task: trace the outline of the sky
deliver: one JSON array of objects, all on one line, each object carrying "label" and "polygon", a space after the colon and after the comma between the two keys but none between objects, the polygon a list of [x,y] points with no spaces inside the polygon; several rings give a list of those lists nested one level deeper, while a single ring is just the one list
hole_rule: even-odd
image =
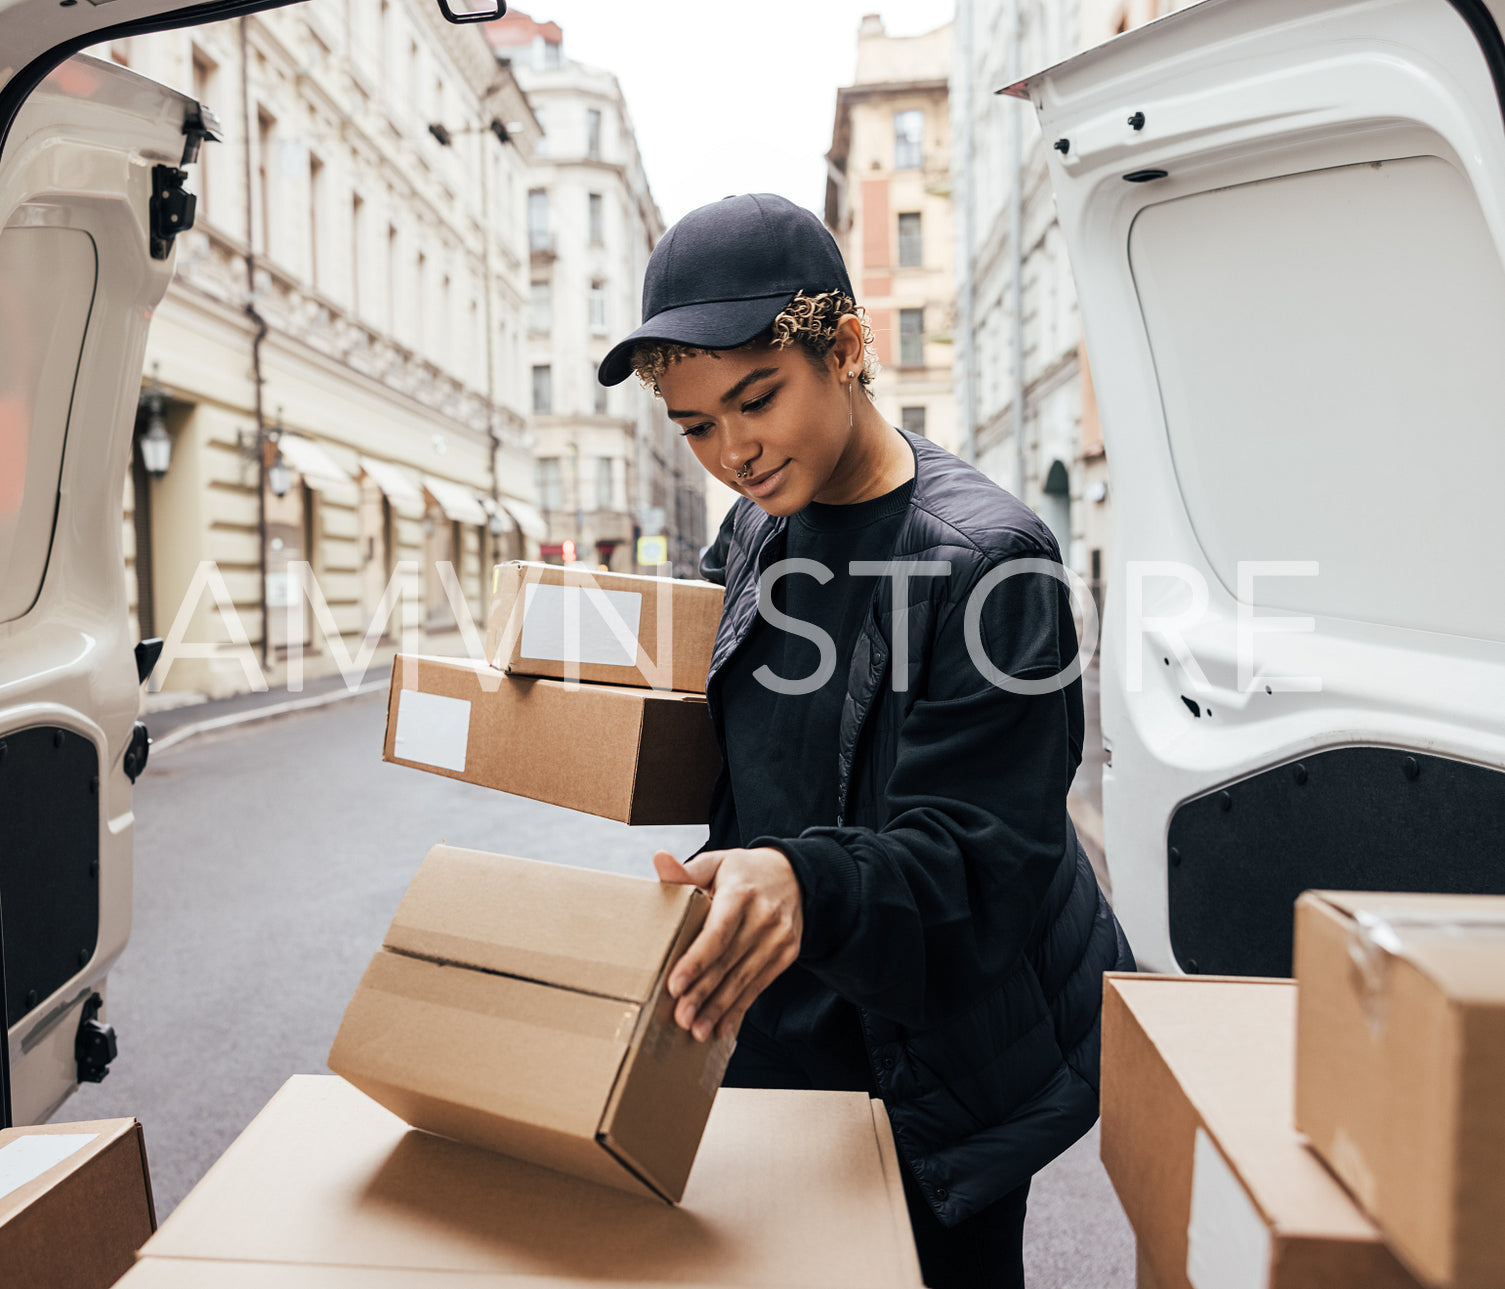
[{"label": "sky", "polygon": [[821,214],[824,210],[825,154],[830,145],[837,87],[853,83],[857,31],[864,13],[880,12],[890,35],[919,35],[951,19],[952,0],[685,0],[520,0],[514,7],[563,27],[565,56],[615,72],[624,92],[653,194],[668,225],[697,206],[743,191],[777,192]]}]

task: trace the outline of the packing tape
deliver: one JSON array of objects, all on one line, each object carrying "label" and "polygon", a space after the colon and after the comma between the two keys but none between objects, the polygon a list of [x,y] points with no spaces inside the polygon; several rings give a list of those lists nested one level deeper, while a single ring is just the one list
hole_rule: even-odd
[{"label": "packing tape", "polygon": [[735,1036],[717,1040],[712,1043],[700,1076],[700,1086],[702,1091],[713,1096],[719,1088],[736,1046]]},{"label": "packing tape", "polygon": [[1390,960],[1405,953],[1407,935],[1419,933],[1447,937],[1471,936],[1480,934],[1505,936],[1505,914],[1495,918],[1438,913],[1357,909],[1352,912],[1354,927],[1347,940],[1348,953],[1359,977],[1362,1007],[1372,1036],[1377,1037],[1385,1027],[1384,1005],[1386,977]]}]

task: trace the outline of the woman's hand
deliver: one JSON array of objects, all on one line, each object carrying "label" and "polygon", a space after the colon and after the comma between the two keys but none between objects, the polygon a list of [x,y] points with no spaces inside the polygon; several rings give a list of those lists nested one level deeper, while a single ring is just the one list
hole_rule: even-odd
[{"label": "woman's hand", "polygon": [[655,853],[654,865],[661,882],[698,885],[712,894],[712,905],[704,927],[672,971],[668,983],[670,994],[678,1000],[674,1019],[698,1041],[734,1036],[751,1002],[797,958],[804,926],[800,884],[786,856],[775,848],[706,851],[683,865],[665,850]]}]

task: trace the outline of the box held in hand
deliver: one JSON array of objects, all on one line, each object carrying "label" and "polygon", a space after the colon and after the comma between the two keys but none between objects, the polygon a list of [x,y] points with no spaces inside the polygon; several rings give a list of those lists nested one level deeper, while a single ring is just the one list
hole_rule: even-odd
[{"label": "box held in hand", "polygon": [[722,761],[705,698],[693,694],[512,676],[473,660],[399,655],[393,665],[383,759],[634,825],[704,824],[709,816],[711,793]]},{"label": "box held in hand", "polygon": [[1505,1283],[1505,897],[1316,891],[1305,893],[1297,903],[1295,961],[1299,990],[1295,1124],[1377,1222],[1396,1251],[1425,1282],[1454,1289],[1496,1289]]},{"label": "box held in hand", "polygon": [[486,659],[507,673],[703,693],[722,609],[723,587],[702,581],[591,571],[581,568],[515,561],[495,566],[487,626]]},{"label": "box held in hand", "polygon": [[666,976],[703,925],[711,900],[701,889],[442,846],[430,850],[346,1011],[328,1060],[331,1069],[414,1126],[633,1192],[679,1200],[732,1047],[731,1040],[698,1043],[674,1022]]},{"label": "box held in hand", "polygon": [[0,1284],[21,1286],[34,1285],[57,1289],[108,1289],[130,1268],[136,1252],[155,1231],[156,1220],[141,1126],[134,1118],[75,1123],[49,1124],[0,1130]]}]

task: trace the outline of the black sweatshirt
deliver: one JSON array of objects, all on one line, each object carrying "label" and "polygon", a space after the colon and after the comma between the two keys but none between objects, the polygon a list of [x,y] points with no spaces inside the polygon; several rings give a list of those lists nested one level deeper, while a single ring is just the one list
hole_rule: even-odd
[{"label": "black sweatshirt", "polygon": [[[725,677],[722,694],[728,765],[738,831],[743,847],[779,844],[814,826],[834,826],[838,807],[836,773],[839,725],[850,655],[873,598],[874,578],[850,573],[852,561],[884,562],[889,558],[914,486],[913,480],[880,497],[851,505],[810,504],[790,520],[785,559],[811,561],[830,572],[830,578],[793,566],[772,586],[772,608],[798,622],[760,619]],[[757,999],[744,1022],[775,1042],[817,1087],[874,1092],[855,1007],[796,962]],[[828,676],[816,687],[823,654],[809,628],[816,627],[832,640],[826,655]],[[797,681],[804,693],[779,692]]]}]

